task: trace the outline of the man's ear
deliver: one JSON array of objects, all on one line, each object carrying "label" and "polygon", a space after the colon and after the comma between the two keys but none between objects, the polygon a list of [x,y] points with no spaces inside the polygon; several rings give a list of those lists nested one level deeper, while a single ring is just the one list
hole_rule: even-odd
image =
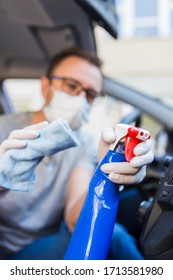
[{"label": "man's ear", "polygon": [[48,100],[49,98],[49,94],[50,88],[49,90],[50,84],[50,83],[49,79],[45,76],[43,76],[43,78],[42,76],[40,80],[41,84],[41,89],[42,95],[45,100]]}]

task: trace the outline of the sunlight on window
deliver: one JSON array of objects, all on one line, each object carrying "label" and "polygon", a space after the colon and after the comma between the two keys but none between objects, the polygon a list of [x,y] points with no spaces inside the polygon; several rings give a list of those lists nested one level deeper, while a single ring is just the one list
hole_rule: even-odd
[{"label": "sunlight on window", "polygon": [[40,82],[39,80],[25,79],[26,80],[20,79],[7,79],[9,80],[5,80],[4,85],[5,88],[14,108],[16,112],[36,111],[40,109],[43,105],[43,100],[40,87]]}]

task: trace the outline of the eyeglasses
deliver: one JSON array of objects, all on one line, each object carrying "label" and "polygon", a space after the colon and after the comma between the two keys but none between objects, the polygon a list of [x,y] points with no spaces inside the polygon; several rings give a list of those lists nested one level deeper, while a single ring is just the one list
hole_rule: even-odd
[{"label": "eyeglasses", "polygon": [[80,82],[72,78],[68,78],[59,76],[52,75],[54,76],[47,77],[51,80],[60,80],[62,84],[61,85],[61,89],[66,92],[72,95],[79,95],[81,91],[84,91],[86,95],[86,100],[87,98],[88,103],[92,103],[95,98],[95,97],[99,95],[99,92],[96,91],[92,89],[87,88],[89,89],[83,87]]}]

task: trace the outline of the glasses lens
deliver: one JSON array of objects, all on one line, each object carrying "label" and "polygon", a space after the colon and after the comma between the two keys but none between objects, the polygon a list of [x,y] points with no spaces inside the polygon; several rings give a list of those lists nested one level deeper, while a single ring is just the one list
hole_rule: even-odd
[{"label": "glasses lens", "polygon": [[75,81],[70,79],[64,79],[63,81],[64,91],[65,91],[71,94],[75,94],[74,95],[78,93],[81,89],[80,85]]},{"label": "glasses lens", "polygon": [[99,95],[95,90],[91,89],[87,89],[83,88],[81,84],[77,81],[73,79],[69,78],[67,78],[59,76],[51,76],[50,79],[55,80],[60,80],[62,82],[61,87],[62,85],[62,90],[63,90],[68,93],[73,95],[77,95],[82,91],[84,91],[86,94],[86,98],[89,103],[92,103],[94,101],[95,97]]},{"label": "glasses lens", "polygon": [[86,94],[86,97],[89,103],[92,103],[94,100],[98,95],[98,93],[94,90],[90,89],[86,90],[88,89],[85,90]]}]

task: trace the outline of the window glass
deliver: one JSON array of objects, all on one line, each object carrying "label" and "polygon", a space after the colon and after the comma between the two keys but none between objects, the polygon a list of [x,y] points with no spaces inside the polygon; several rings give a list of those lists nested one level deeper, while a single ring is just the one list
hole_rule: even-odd
[{"label": "window glass", "polygon": [[[171,28],[173,34],[173,12],[171,12]],[[173,1],[173,0],[172,0],[172,1]]]},{"label": "window glass", "polygon": [[136,37],[146,37],[146,36],[148,37],[153,36],[157,36],[158,34],[158,28],[156,27],[144,27],[142,28],[135,28],[135,29],[134,33]]},{"label": "window glass", "polygon": [[115,2],[116,6],[115,9],[118,20],[117,28],[118,32],[118,39],[116,40],[110,36],[105,35],[106,31],[99,27],[95,28],[96,41],[98,53],[104,63],[103,66],[103,71],[105,75],[142,92],[145,94],[160,100],[173,108],[173,58],[172,54],[173,44],[173,11],[172,0],[124,0]]},{"label": "window glass", "polygon": [[16,112],[36,111],[38,110],[42,107],[43,103],[43,99],[41,93],[40,85],[40,81],[39,80],[25,79],[8,79],[4,81],[4,86],[7,93],[11,101]]},{"label": "window glass", "polygon": [[155,0],[136,0],[135,3],[135,16],[137,17],[141,17],[156,16],[157,14],[157,2],[159,1]]}]

